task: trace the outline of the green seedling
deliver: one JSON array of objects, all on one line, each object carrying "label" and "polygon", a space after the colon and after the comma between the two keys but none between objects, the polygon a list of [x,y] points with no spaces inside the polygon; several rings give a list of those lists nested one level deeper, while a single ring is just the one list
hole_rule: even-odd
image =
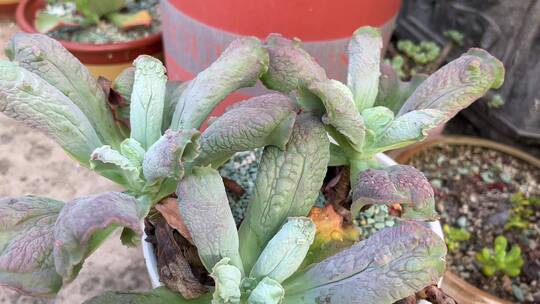
[{"label": "green seedling", "polygon": [[400,40],[397,44],[397,48],[408,57],[412,59],[416,63],[422,65],[426,65],[436,60],[439,56],[441,49],[436,43],[428,41],[423,41],[417,44],[409,40]]},{"label": "green seedling", "polygon": [[511,249],[507,251],[508,242],[504,236],[497,236],[494,242],[494,248],[492,249],[484,247],[480,252],[476,254],[476,261],[481,265],[481,269],[484,275],[490,277],[494,275],[498,272],[501,272],[511,277],[519,276],[521,272],[524,262],[521,256],[521,248],[517,245],[513,245]]},{"label": "green seedling", "polygon": [[459,249],[462,242],[467,241],[470,239],[471,235],[468,231],[462,228],[450,227],[449,225],[445,224],[443,227],[443,231],[445,235],[445,241],[449,250],[454,251]]}]

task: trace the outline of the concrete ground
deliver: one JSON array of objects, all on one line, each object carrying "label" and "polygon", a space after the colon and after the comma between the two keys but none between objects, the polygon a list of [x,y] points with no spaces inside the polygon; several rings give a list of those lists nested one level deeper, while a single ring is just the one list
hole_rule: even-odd
[{"label": "concrete ground", "polygon": [[[117,186],[102,177],[79,166],[65,155],[61,148],[39,131],[28,128],[0,114],[0,196],[17,196],[25,194],[32,194],[67,201],[79,196],[114,190],[119,190]],[[78,304],[93,296],[108,290],[145,290],[151,288],[143,258],[141,248],[127,248],[120,243],[118,234],[107,240],[86,262],[82,270],[76,280],[62,289],[55,299],[42,299],[19,295],[15,292],[0,287],[0,303],[39,303]],[[3,49],[6,41],[18,29],[11,19],[0,16],[0,48]],[[0,52],[0,60],[5,59],[4,52]]]}]

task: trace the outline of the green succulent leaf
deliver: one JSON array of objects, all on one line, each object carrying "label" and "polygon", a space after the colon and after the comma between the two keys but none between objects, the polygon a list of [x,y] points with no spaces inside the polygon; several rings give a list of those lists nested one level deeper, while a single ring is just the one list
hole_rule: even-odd
[{"label": "green succulent leaf", "polygon": [[136,239],[128,240],[132,243],[139,239],[141,234],[140,221],[146,216],[147,210],[134,198],[126,194],[115,192],[108,192],[92,196],[79,198],[65,204],[58,216],[54,229],[54,248],[53,253],[56,272],[62,276],[65,283],[73,280],[80,270],[86,257],[90,255],[116,228],[121,227],[131,230],[131,235]]},{"label": "green succulent leaf", "polygon": [[249,99],[234,106],[216,120],[206,129],[201,138],[201,154],[197,160],[197,165],[206,165],[210,164],[214,167],[218,167],[237,152],[245,151],[270,145],[283,149],[290,137],[296,117],[296,107],[294,101],[282,94],[268,94]]},{"label": "green succulent leaf", "polygon": [[444,241],[431,230],[423,225],[412,222],[404,222],[397,227],[383,229],[368,239],[360,242],[341,252],[307,268],[284,282],[283,286],[287,292],[284,304],[340,303],[390,304],[428,286],[437,282],[444,272],[446,248]]},{"label": "green succulent leaf", "polygon": [[146,150],[160,138],[162,122],[166,84],[167,79],[165,73],[165,68],[159,60],[150,56],[144,55],[140,55],[134,62],[135,71],[133,89],[131,97],[130,110],[131,137],[137,140]]},{"label": "green succulent leaf", "polygon": [[280,283],[268,277],[264,277],[258,284],[251,292],[247,302],[249,304],[278,304],[282,303],[284,297],[285,291]]},{"label": "green succulent leaf", "polygon": [[57,41],[45,35],[24,33],[20,32],[14,35],[9,41],[6,47],[6,53],[10,59],[16,62],[22,67],[38,76],[69,98],[85,115],[102,142],[117,148],[123,138],[115,122],[107,101],[107,97],[102,88],[84,65]]},{"label": "green succulent leaf", "polygon": [[188,129],[198,129],[207,117],[217,105],[221,101],[232,92],[240,88],[253,86],[262,74],[265,73],[268,67],[268,54],[257,38],[251,37],[234,40],[215,62],[206,69],[198,74],[196,78],[192,80],[182,94],[176,106],[171,124],[171,129],[175,130]]},{"label": "green succulent leaf", "polygon": [[8,197],[0,198],[0,285],[14,289],[22,293],[38,296],[55,295],[62,285],[62,278],[56,273],[52,254],[54,242],[53,230],[56,219],[64,203],[52,199],[30,196],[12,198]]},{"label": "green succulent leaf", "polygon": [[162,125],[162,130],[163,132],[171,127],[171,124],[176,107],[183,93],[188,86],[190,82],[189,81],[185,82],[173,81],[169,80],[166,84],[165,100]]},{"label": "green succulent leaf", "polygon": [[204,266],[209,272],[222,258],[229,258],[232,264],[243,272],[242,264],[238,250],[239,245],[238,234],[221,177],[217,171],[208,167],[194,167],[190,173],[180,180],[176,191],[179,203],[180,214],[189,231]]},{"label": "green succulent leaf", "polygon": [[397,114],[405,102],[422,82],[427,79],[427,75],[419,74],[413,75],[410,81],[401,81],[399,76],[391,66],[386,64],[380,64],[381,75],[379,81],[378,93],[375,102],[374,106],[383,106],[389,108],[393,113]]},{"label": "green succulent leaf", "polygon": [[121,95],[125,102],[129,105],[131,102],[131,96],[133,89],[134,80],[135,74],[135,68],[132,66],[124,69],[115,79],[112,84],[112,88]]},{"label": "green succulent leaf", "polygon": [[240,288],[242,277],[241,271],[235,265],[229,265],[230,259],[228,258],[222,258],[212,269],[211,276],[214,280],[215,284],[215,291],[214,289],[212,304],[235,304],[240,303],[241,292]]},{"label": "green succulent leaf", "polygon": [[67,97],[54,87],[36,75],[12,62],[0,61],[0,111],[8,116],[45,132],[53,139],[71,156],[85,166],[89,166],[90,155],[94,149],[103,145],[91,124],[81,110]]},{"label": "green succulent leaf", "polygon": [[378,92],[379,79],[380,75],[380,64],[381,52],[383,44],[380,31],[376,28],[366,26],[358,29],[354,32],[348,46],[349,62],[347,84],[354,96],[354,102],[358,111],[359,112],[365,109],[370,108],[374,105]]},{"label": "green succulent leaf", "polygon": [[326,112],[322,119],[324,123],[333,127],[344,137],[352,148],[358,152],[362,151],[365,133],[365,128],[363,120],[355,106],[352,93],[347,86],[336,80],[324,80],[326,81],[314,82],[309,86],[309,90],[320,98],[326,110]]},{"label": "green succulent leaf", "polygon": [[389,109],[385,107],[381,106],[375,106],[377,107],[368,108],[362,111],[361,115],[365,125],[366,131],[366,136],[365,145],[373,145],[376,141],[379,136],[385,131],[389,125],[394,119],[394,113]]},{"label": "green succulent leaf", "polygon": [[265,47],[268,51],[269,57],[269,64],[268,71],[260,79],[267,88],[286,93],[289,93],[302,87],[306,87],[313,82],[326,80],[326,74],[323,68],[318,65],[313,57],[301,48],[301,43],[298,39],[290,40],[285,38],[278,34],[271,34],[266,38]]},{"label": "green succulent leaf", "polygon": [[500,87],[504,80],[504,68],[501,62],[484,50],[478,49],[470,49],[469,51],[457,59],[451,62],[434,73],[420,85],[408,99],[400,110],[397,116],[401,116],[411,111],[426,109],[435,109],[441,111],[445,114],[445,118],[441,123],[446,122],[462,109],[468,106],[477,99],[481,97],[490,89],[496,89]]},{"label": "green succulent leaf", "polygon": [[180,304],[208,304],[211,300],[211,294],[207,293],[195,299],[189,300],[184,299],[181,295],[172,291],[165,287],[160,287],[147,292],[124,292],[110,291],[98,296],[92,298],[84,302],[84,304],[109,304],[113,303],[118,304],[169,304],[173,303]]},{"label": "green succulent leaf", "polygon": [[100,19],[99,18],[105,15],[119,10],[126,6],[128,2],[127,0],[75,0],[77,11],[82,13],[86,18],[93,20],[96,22]]},{"label": "green succulent leaf", "polygon": [[132,161],[118,151],[113,149],[109,146],[105,145],[93,151],[90,158],[90,168],[95,171],[111,180],[120,184],[131,190],[138,190],[144,183],[141,178],[140,165]]},{"label": "green succulent leaf", "polygon": [[122,155],[126,157],[129,161],[137,167],[141,166],[144,158],[145,152],[144,148],[142,146],[139,142],[132,138],[127,138],[121,143],[120,147],[120,151]]},{"label": "green succulent leaf", "polygon": [[143,171],[145,179],[149,183],[153,183],[168,178],[172,178],[177,179],[183,177],[183,162],[192,160],[198,153],[198,145],[197,141],[200,133],[196,130],[176,131],[167,130],[163,136],[150,147],[145,155],[143,163]]},{"label": "green succulent leaf", "polygon": [[288,219],[278,232],[268,243],[251,270],[250,277],[259,280],[265,277],[270,278],[280,283],[293,274],[301,265],[315,237],[316,228],[311,219],[304,217],[294,217]]},{"label": "green succulent leaf", "polygon": [[244,220],[239,230],[241,243],[240,250],[246,271],[250,270],[268,242],[277,232],[287,218],[297,216],[306,216],[314,204],[325,176],[329,159],[329,141],[325,130],[318,118],[307,113],[303,113],[298,116],[290,139],[284,151],[274,146],[265,147],[260,164],[253,194]]},{"label": "green succulent leaf", "polygon": [[428,221],[438,220],[438,216],[435,207],[434,193],[430,183],[421,172],[413,167],[405,165],[395,165],[380,169],[369,169],[362,172],[358,177],[356,183],[352,185],[353,189],[353,203],[351,207],[351,212],[356,216],[364,205],[378,204],[402,204],[403,210],[401,217],[405,219]]}]

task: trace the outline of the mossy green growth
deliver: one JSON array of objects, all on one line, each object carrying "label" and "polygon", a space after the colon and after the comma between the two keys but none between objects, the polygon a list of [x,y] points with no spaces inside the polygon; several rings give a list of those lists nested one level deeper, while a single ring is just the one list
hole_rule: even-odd
[{"label": "mossy green growth", "polygon": [[461,242],[467,241],[470,239],[471,233],[466,230],[462,228],[460,228],[452,227],[447,224],[443,225],[443,229],[445,236],[445,241],[449,250],[454,251],[460,248]]},{"label": "mossy green growth", "polygon": [[439,46],[435,43],[430,41],[422,41],[419,43],[415,43],[410,40],[399,40],[397,45],[398,50],[404,53],[408,57],[414,60],[418,64],[425,65],[432,62],[437,59],[439,55],[441,50]]},{"label": "mossy green growth", "polygon": [[480,252],[476,254],[476,260],[481,266],[482,273],[487,276],[490,277],[494,275],[498,272],[502,272],[511,277],[519,276],[524,263],[524,261],[521,256],[521,248],[517,245],[513,245],[509,251],[507,251],[508,243],[507,239],[503,236],[497,236],[494,242],[494,248],[492,249],[484,247]]},{"label": "mossy green growth", "polygon": [[540,207],[540,198],[536,196],[527,197],[521,192],[517,192],[510,197],[510,201],[512,205],[510,212],[509,220],[507,222],[504,227],[505,230],[516,229],[525,229],[529,228],[530,224],[529,219],[534,213],[533,207]]}]

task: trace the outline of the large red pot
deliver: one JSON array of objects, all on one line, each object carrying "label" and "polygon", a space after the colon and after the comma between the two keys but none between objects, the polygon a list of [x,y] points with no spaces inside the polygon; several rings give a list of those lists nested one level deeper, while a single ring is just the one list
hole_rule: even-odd
[{"label": "large red pot", "polygon": [[[142,54],[146,54],[160,57],[162,53],[162,46],[161,33],[156,33],[144,38],[132,41],[108,44],[89,44],[60,40],[63,46],[76,56],[85,66],[87,66],[94,76],[104,76],[110,79],[114,79],[123,69],[131,65],[133,60]],[[37,31],[34,26],[34,22],[37,11],[43,8],[46,4],[46,0],[21,0],[17,8],[16,15],[16,21],[18,25],[23,31],[31,33],[36,33]]]},{"label": "large red pot", "polygon": [[[263,1],[251,0],[161,0],[165,55],[169,78],[179,80],[187,80],[192,78],[215,60],[226,46],[237,37],[251,35],[263,39],[269,34],[275,32],[291,38],[298,37],[304,42],[304,47],[326,70],[329,78],[345,81],[347,66],[346,46],[351,35],[358,27],[365,25],[377,26],[382,30],[386,43],[389,39],[401,4],[401,0],[267,0]],[[242,90],[226,100],[213,114],[219,114],[232,102],[261,92],[260,88]]]}]

